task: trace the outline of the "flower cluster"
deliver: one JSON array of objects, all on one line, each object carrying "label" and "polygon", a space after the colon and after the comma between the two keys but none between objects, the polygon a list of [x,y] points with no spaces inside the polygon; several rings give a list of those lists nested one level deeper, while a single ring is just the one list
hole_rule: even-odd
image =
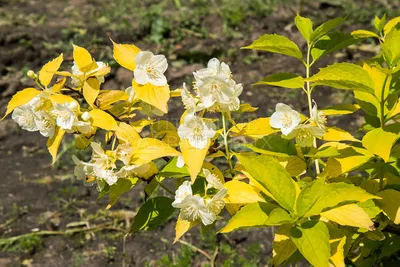
[{"label": "flower cluster", "polygon": [[176,191],[175,196],[175,201],[172,203],[173,207],[180,209],[180,219],[192,222],[196,222],[201,221],[205,225],[210,225],[216,220],[219,213],[221,212],[225,205],[224,198],[227,193],[227,189],[215,174],[211,173],[209,169],[203,169],[203,174],[207,181],[207,189],[213,189],[218,191],[212,196],[208,196],[205,191],[206,196],[194,195],[190,181],[183,182]]},{"label": "flower cluster", "polygon": [[313,146],[314,138],[323,138],[326,128],[325,126],[326,122],[326,118],[323,111],[317,111],[317,104],[314,102],[310,119],[301,124],[302,119],[299,113],[286,104],[281,103],[277,103],[275,112],[272,115],[270,119],[270,125],[274,128],[280,129],[284,137],[288,139],[292,139],[295,138],[298,145],[302,147],[309,147]]}]

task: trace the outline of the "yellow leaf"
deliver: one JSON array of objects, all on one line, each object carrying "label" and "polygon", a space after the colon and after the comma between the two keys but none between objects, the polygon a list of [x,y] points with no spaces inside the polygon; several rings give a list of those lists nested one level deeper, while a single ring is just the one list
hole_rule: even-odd
[{"label": "yellow leaf", "polygon": [[338,241],[333,242],[330,244],[331,248],[331,255],[330,260],[334,265],[336,267],[345,267],[344,258],[345,260],[344,253],[344,246],[346,242],[346,236],[345,236]]},{"label": "yellow leaf", "polygon": [[86,76],[86,77],[103,76],[105,76],[107,74],[111,71],[111,67],[107,65],[107,66],[104,67],[99,69],[94,72],[89,72],[91,73]]},{"label": "yellow leaf", "polygon": [[140,137],[136,130],[130,125],[122,122],[121,121],[118,125],[118,127],[115,133],[117,137],[119,140],[120,141],[132,144],[134,144]]},{"label": "yellow leaf", "polygon": [[292,176],[298,176],[300,175],[306,170],[307,166],[307,165],[304,160],[297,156],[290,156],[292,157],[284,158],[278,158],[278,160],[281,164],[281,165],[285,167],[286,171]]},{"label": "yellow leaf", "polygon": [[93,138],[87,138],[84,134],[80,134],[82,135],[77,136],[75,142],[75,147],[78,149],[83,149],[87,148],[90,144]]},{"label": "yellow leaf", "polygon": [[132,80],[132,86],[135,90],[136,98],[141,100],[159,109],[164,113],[168,113],[168,108],[167,104],[170,97],[170,92],[168,83],[164,86],[156,86],[149,83],[142,85],[138,84],[135,80]]},{"label": "yellow leaf", "polygon": [[226,196],[226,200],[230,203],[239,204],[243,204],[259,202],[265,202],[264,198],[260,195],[260,189],[257,188],[249,184],[235,180],[231,180],[224,185],[228,190],[228,192]]},{"label": "yellow leaf", "polygon": [[383,199],[377,200],[376,199],[377,204],[386,214],[395,224],[400,224],[400,192],[396,190],[392,189],[387,189],[377,193],[377,196],[381,197]]},{"label": "yellow leaf", "polygon": [[135,170],[135,174],[140,178],[148,179],[159,172],[159,171],[155,163],[154,162],[150,162],[148,163],[143,165],[136,169]]},{"label": "yellow leaf", "polygon": [[399,137],[398,135],[390,132],[385,131],[381,128],[377,128],[368,132],[363,138],[362,141],[363,146],[369,151],[381,157],[386,162],[388,161],[392,147]]},{"label": "yellow leaf", "polygon": [[65,77],[61,79],[58,79],[54,85],[52,86],[51,91],[54,93],[59,93],[63,87],[66,81],[66,78]]},{"label": "yellow leaf", "polygon": [[133,155],[132,159],[135,165],[140,165],[145,164],[155,159],[164,157],[169,156],[177,156],[181,154],[167,144],[159,140],[152,138],[145,138],[138,140],[132,144],[133,151]]},{"label": "yellow leaf", "polygon": [[400,24],[400,16],[395,18],[394,18],[388,21],[384,27],[384,33],[385,35],[391,31],[399,22]]},{"label": "yellow leaf", "polygon": [[34,88],[27,88],[23,90],[16,93],[11,99],[8,104],[6,113],[5,114],[2,119],[2,120],[16,108],[23,105],[27,104],[30,101],[36,96],[42,92]]},{"label": "yellow leaf", "polygon": [[132,44],[118,44],[111,40],[113,44],[113,55],[115,60],[123,67],[132,71],[136,68],[136,62],[135,64],[136,56],[141,50],[139,48]]},{"label": "yellow leaf", "polygon": [[114,118],[109,114],[104,111],[97,109],[93,109],[93,110],[89,112],[92,121],[92,125],[96,127],[103,128],[101,129],[113,131],[118,129],[118,126]]},{"label": "yellow leaf", "polygon": [[202,149],[197,149],[191,146],[187,139],[180,141],[180,148],[186,165],[189,173],[190,174],[192,183],[194,183],[195,180],[200,172],[203,165],[204,160],[206,156],[211,142],[209,140],[206,146]]},{"label": "yellow leaf", "polygon": [[115,103],[120,101],[124,101],[128,100],[129,96],[123,91],[117,90],[111,90],[109,91],[101,90],[100,94],[97,98],[98,104],[99,102],[99,107],[104,110],[111,108],[111,105]]},{"label": "yellow leaf", "polygon": [[246,136],[257,139],[274,133],[279,132],[279,130],[273,129],[270,125],[270,118],[259,118],[248,123],[238,124],[236,125],[238,126],[234,126],[229,130],[236,136]]},{"label": "yellow leaf", "polygon": [[325,133],[323,139],[323,140],[328,141],[350,141],[359,142],[359,140],[354,137],[349,133],[346,131],[336,127],[329,127]]},{"label": "yellow leaf", "polygon": [[273,265],[276,266],[280,265],[294,253],[297,249],[297,248],[293,242],[290,238],[290,230],[292,226],[288,224],[279,227],[278,231],[275,234],[273,244]]},{"label": "yellow leaf", "polygon": [[321,216],[326,219],[337,223],[341,225],[345,225],[350,226],[373,230],[374,226],[373,222],[371,220],[366,212],[360,207],[356,204],[348,204],[321,213]]},{"label": "yellow leaf", "polygon": [[179,145],[179,138],[176,127],[170,122],[165,120],[155,122],[150,129],[155,132],[155,136],[158,138],[162,139],[162,141],[170,145],[171,146],[175,147]]},{"label": "yellow leaf", "polygon": [[43,66],[39,73],[39,79],[42,85],[43,85],[46,87],[49,85],[55,73],[56,73],[63,61],[63,54],[61,53],[58,57],[47,63]]},{"label": "yellow leaf", "polygon": [[178,217],[175,230],[176,230],[175,238],[173,243],[176,243],[183,235],[197,224],[199,223],[197,222],[191,222],[184,220],[183,220]]},{"label": "yellow leaf", "polygon": [[143,129],[145,127],[152,124],[153,122],[152,120],[142,119],[135,121],[130,124],[139,134]]},{"label": "yellow leaf", "polygon": [[89,106],[93,108],[94,104],[95,101],[99,93],[100,89],[100,84],[97,78],[93,77],[90,78],[89,78],[84,82],[83,89],[83,95],[86,101],[89,105]]},{"label": "yellow leaf", "polygon": [[93,59],[90,53],[84,48],[80,47],[76,45],[73,45],[73,55],[74,61],[80,71],[85,73],[91,70],[93,70],[98,67],[96,63]]},{"label": "yellow leaf", "polygon": [[48,149],[52,157],[52,164],[54,164],[57,158],[57,153],[63,137],[65,133],[65,130],[61,129],[58,127],[56,127],[55,132],[53,137],[48,139],[47,144]]}]

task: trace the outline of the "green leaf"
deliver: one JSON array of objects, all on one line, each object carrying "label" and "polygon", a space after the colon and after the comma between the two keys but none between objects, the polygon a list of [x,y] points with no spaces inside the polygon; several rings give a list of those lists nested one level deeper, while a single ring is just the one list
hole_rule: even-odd
[{"label": "green leaf", "polygon": [[380,116],[380,104],[378,100],[375,96],[374,94],[369,93],[355,90],[354,93],[355,98],[357,103],[361,108],[363,110],[368,114],[375,117]]},{"label": "green leaf", "polygon": [[373,93],[374,91],[374,84],[371,78],[366,70],[359,66],[354,64],[348,63],[336,63],[325,68],[320,69],[318,73],[311,77],[305,80],[313,82],[313,86],[318,85],[322,85],[340,89],[362,91]]},{"label": "green leaf", "polygon": [[385,42],[382,45],[382,49],[383,55],[387,64],[391,67],[392,66],[396,66],[400,59],[400,45],[399,47],[400,39],[400,26],[396,26],[387,34],[385,38]]},{"label": "green leaf", "polygon": [[321,189],[323,186],[325,182],[325,178],[321,177],[311,183],[310,183],[304,187],[302,189],[298,197],[296,204],[297,215],[300,216],[304,215],[315,203],[319,197],[320,195]]},{"label": "green leaf", "polygon": [[375,16],[373,24],[377,31],[380,32],[382,31],[386,22],[386,14],[385,14],[381,17],[383,18],[380,18],[376,16]]},{"label": "green leaf", "polygon": [[301,88],[305,87],[304,86],[304,82],[303,78],[299,75],[291,73],[278,73],[271,75],[256,83],[253,85],[267,85],[276,86],[294,89]]},{"label": "green leaf", "polygon": [[250,45],[242,48],[243,49],[249,49],[265,51],[275,53],[282,54],[296,58],[302,61],[302,54],[297,45],[286,37],[280,35],[274,34],[266,34],[261,36]]},{"label": "green leaf", "polygon": [[139,178],[120,178],[122,179],[118,179],[116,183],[110,186],[109,191],[109,196],[110,202],[106,209],[108,209],[116,203],[119,198],[123,193],[127,192],[137,183],[138,179]]},{"label": "green leaf", "polygon": [[294,227],[290,230],[291,239],[296,246],[304,257],[314,266],[319,267],[328,267],[330,255],[329,232],[328,228],[323,222],[317,221],[307,221],[300,226]]},{"label": "green leaf", "polygon": [[184,166],[181,168],[180,168],[176,166],[178,158],[179,157],[173,157],[168,163],[159,173],[159,175],[164,177],[171,178],[178,178],[189,177],[190,175],[188,171],[187,170],[186,166]]},{"label": "green leaf", "polygon": [[310,38],[311,41],[315,41],[317,40],[324,35],[345,21],[345,18],[335,18],[337,19],[333,19],[326,22],[317,27],[311,35]]},{"label": "green leaf", "polygon": [[288,212],[281,208],[277,208],[273,210],[272,210],[266,222],[265,221],[265,225],[271,226],[275,226],[283,224],[290,223],[294,222],[294,220],[290,215]]},{"label": "green leaf", "polygon": [[275,159],[269,156],[265,155],[256,156],[250,155],[235,154],[248,173],[256,180],[267,190],[268,190],[281,207],[282,207],[289,211],[293,211],[296,198],[296,187],[294,182],[283,166]]},{"label": "green leaf", "polygon": [[270,135],[257,140],[256,142],[251,145],[245,145],[254,151],[258,153],[270,155],[275,156],[284,157],[297,156],[297,152],[295,144],[291,140],[282,138],[281,135]]},{"label": "green leaf", "polygon": [[311,51],[312,56],[314,61],[315,61],[322,57],[344,48],[361,41],[361,39],[358,39],[351,35],[346,34],[339,32],[334,32],[323,36],[316,42]]},{"label": "green leaf", "polygon": [[258,202],[249,204],[248,204],[242,208],[233,216],[225,227],[220,230],[221,233],[227,233],[236,230],[244,228],[265,226],[270,214],[277,206],[270,203],[262,202]]},{"label": "green leaf", "polygon": [[368,132],[363,138],[362,141],[363,146],[369,151],[381,157],[386,162],[388,161],[392,147],[399,137],[398,135],[384,130],[382,128],[378,128]]},{"label": "green leaf", "polygon": [[281,264],[293,254],[297,249],[296,245],[293,242],[290,237],[290,229],[293,227],[289,224],[285,224],[287,225],[282,225],[275,234],[274,238],[273,247],[273,266],[277,266]]},{"label": "green leaf", "polygon": [[315,159],[320,158],[326,158],[333,157],[341,155],[340,154],[336,146],[322,146],[318,148],[318,150],[314,153],[316,154],[307,154],[303,156],[308,157],[310,157]]},{"label": "green leaf", "polygon": [[[360,207],[367,213],[370,218],[375,218],[381,211],[381,210],[375,203],[372,199],[356,204]],[[379,187],[379,184],[378,185]]]},{"label": "green leaf", "polygon": [[306,212],[305,217],[319,214],[325,209],[334,207],[343,202],[363,202],[377,197],[368,193],[364,190],[351,184],[347,184],[342,182],[338,183],[325,184],[320,190],[320,196],[310,210]]},{"label": "green leaf", "polygon": [[295,18],[295,22],[296,26],[300,32],[307,42],[311,41],[310,40],[310,37],[313,32],[313,25],[312,21],[308,18],[303,17],[298,14],[297,15]]},{"label": "green leaf", "polygon": [[381,208],[390,219],[396,224],[400,224],[400,192],[396,190],[392,189],[387,189],[377,193],[377,196],[381,197],[383,199],[376,200],[377,205]]},{"label": "green leaf", "polygon": [[166,197],[156,197],[148,200],[143,204],[139,210],[131,227],[130,233],[139,231],[140,230],[150,231],[156,228],[170,217],[175,210],[172,206],[173,199]]}]

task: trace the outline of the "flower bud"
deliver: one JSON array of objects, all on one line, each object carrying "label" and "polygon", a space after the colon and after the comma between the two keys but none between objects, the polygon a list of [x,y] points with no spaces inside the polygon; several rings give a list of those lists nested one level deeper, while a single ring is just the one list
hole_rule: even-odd
[{"label": "flower bud", "polygon": [[27,72],[27,75],[28,77],[33,79],[36,80],[37,78],[37,76],[34,71],[30,70]]},{"label": "flower bud", "polygon": [[89,113],[88,112],[84,112],[81,116],[81,117],[84,121],[88,121],[91,117]]},{"label": "flower bud", "polygon": [[68,104],[68,105],[70,109],[74,110],[78,108],[78,106],[77,102],[73,101]]}]

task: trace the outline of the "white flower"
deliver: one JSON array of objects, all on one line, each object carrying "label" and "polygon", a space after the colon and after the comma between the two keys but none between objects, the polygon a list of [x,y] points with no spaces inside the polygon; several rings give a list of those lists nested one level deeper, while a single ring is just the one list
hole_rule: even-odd
[{"label": "white flower", "polygon": [[209,225],[213,223],[216,219],[216,215],[208,210],[207,206],[205,205],[205,201],[202,197],[195,195],[196,196],[190,195],[185,197],[183,201],[179,204],[175,204],[175,207],[181,209],[180,214],[180,219],[185,220],[192,222],[196,221],[196,220],[200,219],[204,225]]},{"label": "white flower", "polygon": [[73,126],[73,130],[87,135],[96,133],[95,132],[95,128],[92,126],[90,122],[84,121],[76,121]]},{"label": "white flower", "polygon": [[203,149],[207,144],[208,140],[214,136],[216,132],[215,129],[215,125],[211,122],[205,121],[200,117],[196,116],[192,114],[187,114],[184,120],[184,123],[179,126],[178,130],[178,134],[181,139],[188,139],[191,146],[198,149]]},{"label": "white flower", "polygon": [[143,165],[138,166],[134,165],[126,165],[122,167],[119,171],[115,173],[117,177],[122,178],[130,177],[133,176],[137,175],[141,176],[141,174],[145,174],[150,168],[149,164],[145,164]]},{"label": "white flower", "polygon": [[270,124],[272,127],[280,129],[283,134],[287,136],[289,134],[297,127],[301,120],[300,114],[287,105],[282,103],[278,103],[276,106],[276,110],[272,115],[270,119]]},{"label": "white flower", "polygon": [[233,96],[230,103],[226,104],[219,104],[220,108],[220,110],[224,112],[229,111],[236,111],[240,109],[240,101],[239,97],[243,90],[243,88],[242,84],[234,84],[233,87]]},{"label": "white flower", "polygon": [[184,167],[185,163],[184,159],[182,155],[179,155],[177,159],[176,166],[176,167],[180,168]]},{"label": "white flower", "polygon": [[118,179],[117,175],[115,174],[113,170],[108,170],[101,167],[97,165],[94,165],[93,169],[95,176],[104,180],[110,186],[116,183]]},{"label": "white flower", "polygon": [[33,131],[37,131],[38,129],[35,118],[37,118],[36,117],[30,105],[26,104],[19,107],[15,108],[12,114],[12,118],[22,129],[33,132]]},{"label": "white flower", "polygon": [[132,146],[128,143],[123,143],[125,144],[121,144],[117,147],[116,152],[117,158],[121,161],[126,165],[130,165],[128,164],[130,163],[133,151],[132,150]]},{"label": "white flower", "polygon": [[219,75],[223,76],[227,80],[231,78],[231,73],[230,69],[228,65],[222,62],[221,64],[217,58],[213,58],[208,61],[207,68],[204,68],[199,70],[194,73],[194,76],[196,80],[200,80],[208,76],[215,76]]},{"label": "white flower", "polygon": [[135,91],[131,85],[130,87],[126,88],[125,93],[127,93],[129,97],[128,100],[129,103],[132,103],[134,101],[135,97]]},{"label": "white flower", "polygon": [[94,176],[93,168],[93,164],[87,163],[80,160],[74,155],[73,154],[72,159],[75,164],[74,173],[78,180],[82,180],[86,181],[87,177],[90,176]]},{"label": "white flower", "polygon": [[327,121],[326,116],[324,112],[325,111],[318,111],[317,105],[315,101],[313,99],[314,105],[312,109],[311,116],[311,120],[315,125],[324,130],[326,129],[325,125]]},{"label": "white flower", "polygon": [[81,116],[82,120],[87,121],[91,118],[91,114],[90,116],[89,112],[85,111],[86,112],[83,112]]},{"label": "white flower", "polygon": [[[95,63],[97,64],[97,68],[86,73],[86,76],[89,76],[94,73],[108,66],[104,62],[98,61]],[[71,71],[74,76],[80,77],[85,74],[84,73],[80,71],[78,67],[74,61],[72,68],[71,66]],[[73,85],[77,87],[81,86],[81,80],[77,78],[72,76],[71,79],[72,86]],[[104,76],[96,76],[96,77],[100,83],[104,83],[105,79],[104,80]]]},{"label": "white flower", "polygon": [[225,203],[223,199],[226,195],[228,191],[228,189],[226,188],[222,188],[218,193],[214,195],[212,199],[207,199],[206,201],[206,205],[209,211],[217,215],[221,212],[225,205]]},{"label": "white flower", "polygon": [[52,113],[56,118],[56,123],[61,129],[68,130],[72,130],[72,129],[74,125],[78,120],[78,119],[73,109],[75,109],[77,104],[74,102],[70,102],[72,103],[65,103],[61,104],[57,103],[53,103],[53,108]]},{"label": "white flower", "polygon": [[109,155],[113,153],[114,152],[108,151],[106,151],[110,153],[106,153],[102,148],[100,144],[93,142],[92,141],[91,145],[93,152],[92,156],[92,160],[95,164],[100,166],[103,168],[115,168],[115,160],[114,155]]},{"label": "white flower", "polygon": [[178,208],[179,204],[181,204],[186,197],[191,196],[192,196],[192,190],[190,181],[186,181],[182,183],[175,192],[175,199],[173,203],[172,204],[173,207]]},{"label": "white flower", "polygon": [[325,131],[320,128],[316,126],[310,125],[312,124],[308,124],[306,125],[301,125],[297,126],[295,130],[290,133],[286,138],[291,139],[295,137],[296,139],[296,143],[301,147],[309,147],[313,146],[313,142],[314,138],[319,138],[319,139],[323,138]]},{"label": "white flower", "polygon": [[182,101],[184,105],[184,107],[187,111],[189,113],[194,113],[203,109],[204,109],[204,107],[202,103],[189,92],[187,88],[185,83],[184,82],[183,87],[181,94]]},{"label": "white flower", "polygon": [[212,188],[214,188],[220,190],[224,189],[224,186],[219,179],[215,174],[210,172],[210,170],[203,168],[203,173],[208,183],[207,185],[207,189]]},{"label": "white flower", "polygon": [[35,121],[38,128],[38,129],[43,136],[46,137],[52,138],[54,134],[55,130],[56,123],[54,118],[50,116],[51,115],[47,112],[43,110],[41,110],[36,113]]},{"label": "white flower", "polygon": [[164,55],[155,55],[148,51],[142,51],[137,54],[135,62],[136,62],[136,67],[134,70],[134,76],[137,83],[143,85],[149,83],[158,86],[163,86],[167,84],[167,80],[163,73],[167,70],[168,65],[167,61]]}]

